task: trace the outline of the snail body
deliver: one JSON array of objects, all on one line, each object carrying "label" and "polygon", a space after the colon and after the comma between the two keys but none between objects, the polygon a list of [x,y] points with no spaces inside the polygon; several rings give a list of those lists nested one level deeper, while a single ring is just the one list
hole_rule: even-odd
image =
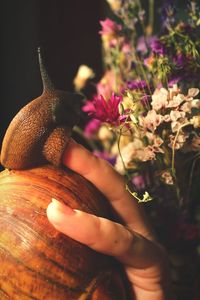
[{"label": "snail body", "polygon": [[77,115],[74,106],[76,104],[78,96],[74,94],[56,90],[48,91],[45,90],[42,95],[29,103],[23,108],[19,112],[14,118],[7,129],[2,145],[1,158],[1,164],[5,167],[11,169],[24,169],[44,164],[48,162],[58,166],[61,162],[62,153],[69,139],[73,125],[77,122]]},{"label": "snail body", "polygon": [[73,126],[78,122],[80,111],[80,106],[82,98],[81,94],[70,93],[65,91],[57,90],[54,86],[49,77],[44,66],[40,51],[39,52],[39,58],[42,81],[43,81],[43,92],[41,96],[35,99],[22,108],[10,123],[3,140],[1,152],[1,164],[8,169],[24,169],[42,165],[48,162],[58,166],[61,164],[61,159],[63,151],[69,139]]}]

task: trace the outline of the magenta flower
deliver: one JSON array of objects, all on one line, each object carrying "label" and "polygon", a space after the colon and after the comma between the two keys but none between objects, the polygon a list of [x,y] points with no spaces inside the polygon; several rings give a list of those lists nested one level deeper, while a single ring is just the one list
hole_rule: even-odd
[{"label": "magenta flower", "polygon": [[99,120],[95,119],[91,119],[86,125],[84,129],[84,135],[88,138],[90,138],[94,136],[98,131],[101,124],[101,122]]},{"label": "magenta flower", "polygon": [[104,97],[101,95],[96,95],[92,101],[88,100],[83,108],[83,111],[87,112],[89,116],[90,116],[103,122],[104,122],[108,123],[112,125],[116,125],[120,121],[119,104],[122,100],[122,96],[118,96],[113,93],[111,97],[106,101]]}]

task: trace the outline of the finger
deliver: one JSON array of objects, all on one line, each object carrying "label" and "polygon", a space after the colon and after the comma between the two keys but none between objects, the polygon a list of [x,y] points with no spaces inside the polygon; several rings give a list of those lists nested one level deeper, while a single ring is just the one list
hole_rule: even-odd
[{"label": "finger", "polygon": [[152,237],[152,234],[150,230],[150,227],[146,219],[144,212],[142,208],[133,197],[126,189],[124,178],[118,173],[114,169],[108,162],[102,159],[95,156],[89,151],[82,146],[78,144],[71,140],[68,145],[63,156],[63,163],[68,167],[83,176],[95,185],[107,198],[123,220],[129,227],[141,234],[147,237]]},{"label": "finger", "polygon": [[156,261],[158,257],[153,243],[144,238],[139,235],[132,232],[122,225],[100,217],[77,210],[74,210],[67,206],[62,204],[54,199],[49,205],[47,209],[47,215],[49,220],[57,230],[63,233],[71,238],[84,244],[96,251],[116,257],[122,262],[130,266],[141,268],[145,268]]}]

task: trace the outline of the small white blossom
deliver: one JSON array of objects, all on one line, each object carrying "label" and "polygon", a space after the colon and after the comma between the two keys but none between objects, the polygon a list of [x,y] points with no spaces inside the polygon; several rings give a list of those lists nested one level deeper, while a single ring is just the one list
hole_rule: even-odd
[{"label": "small white blossom", "polygon": [[108,2],[110,6],[113,11],[118,11],[121,7],[121,0],[107,0],[107,2]]},{"label": "small white blossom", "polygon": [[195,128],[199,128],[200,126],[200,115],[196,116],[194,116],[190,121],[190,122],[194,127]]},{"label": "small white blossom", "polygon": [[170,113],[171,122],[172,121],[176,121],[181,118],[184,118],[185,116],[185,112],[174,110],[173,109]]},{"label": "small white blossom", "polygon": [[81,65],[78,70],[73,82],[76,90],[79,91],[85,87],[87,80],[88,80],[94,77],[94,73],[92,69],[85,65]]},{"label": "small white blossom", "polygon": [[166,107],[168,103],[168,91],[164,88],[160,88],[162,89],[156,89],[153,95],[152,96],[152,101],[151,103],[153,110],[157,111],[161,109]]},{"label": "small white blossom", "polygon": [[173,179],[169,171],[164,171],[161,175],[161,177],[165,183],[169,185],[173,185]]},{"label": "small white blossom", "polygon": [[193,98],[197,95],[199,94],[199,89],[197,88],[190,88],[188,91],[188,96]]},{"label": "small white blossom", "polygon": [[180,93],[180,89],[179,89],[177,84],[173,84],[173,87],[172,88],[168,88],[169,92],[169,99],[173,99],[174,96]]},{"label": "small white blossom", "polygon": [[[171,135],[169,136],[170,140],[169,147],[174,148],[178,150],[178,149],[182,148],[189,135],[187,133],[181,132],[177,137],[173,135]],[[176,142],[175,140],[176,138]]]},{"label": "small white blossom", "polygon": [[155,110],[150,110],[145,117],[141,116],[139,118],[139,122],[141,126],[145,128],[150,130],[150,131],[154,132],[156,129],[161,123],[163,119],[163,117],[159,114],[157,114]]},{"label": "small white blossom", "polygon": [[200,106],[200,99],[195,99],[191,101],[191,104],[192,108],[198,108],[199,110]]},{"label": "small white blossom", "polygon": [[133,167],[134,163],[133,162],[134,156],[135,158],[136,151],[135,146],[133,142],[131,142],[121,149],[121,155],[118,155],[117,158],[115,166],[115,168],[119,173],[124,174],[125,172],[125,168],[129,169],[127,168]]},{"label": "small white blossom", "polygon": [[182,105],[181,105],[180,109],[184,112],[187,113],[185,112],[190,113],[191,113],[192,103],[190,102],[186,102]]},{"label": "small white blossom", "polygon": [[185,99],[185,96],[183,94],[179,94],[175,96],[169,101],[169,102],[166,107],[171,108],[175,107],[173,108],[175,108],[179,106]]},{"label": "small white blossom", "polygon": [[98,132],[98,138],[103,141],[112,139],[113,138],[113,134],[111,130],[109,130],[109,128],[105,126],[101,126]]},{"label": "small white blossom", "polygon": [[155,160],[156,158],[155,152],[153,147],[152,146],[148,146],[142,149],[138,149],[136,153],[136,158],[144,162],[147,161],[151,160]]}]

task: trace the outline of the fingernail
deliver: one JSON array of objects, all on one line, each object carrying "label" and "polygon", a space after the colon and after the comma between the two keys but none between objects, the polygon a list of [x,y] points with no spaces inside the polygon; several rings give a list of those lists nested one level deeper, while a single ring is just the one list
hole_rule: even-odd
[{"label": "fingernail", "polygon": [[57,210],[62,213],[66,215],[74,215],[76,212],[77,211],[73,209],[65,204],[61,203],[61,202],[54,198],[52,198],[52,202],[56,210]]}]

